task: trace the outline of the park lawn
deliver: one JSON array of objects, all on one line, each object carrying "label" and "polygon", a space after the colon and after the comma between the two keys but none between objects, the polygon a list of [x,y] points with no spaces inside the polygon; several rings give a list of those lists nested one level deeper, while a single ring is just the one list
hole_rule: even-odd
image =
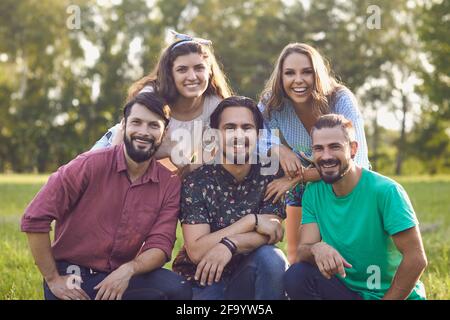
[{"label": "park lawn", "polygon": [[[9,299],[43,299],[42,279],[33,261],[27,246],[26,235],[18,231],[20,218],[26,206],[47,179],[48,175],[0,175],[0,296],[0,300]],[[450,245],[450,196],[450,176],[420,176],[418,177],[400,177],[394,178],[404,186],[410,197],[424,232],[423,237],[429,264],[422,278],[426,288],[428,299],[450,299],[450,276],[449,271],[450,263],[449,259]],[[178,228],[173,258],[182,244],[182,239],[180,228]],[[285,242],[278,245],[285,251]],[[170,262],[166,267],[170,267]]]}]

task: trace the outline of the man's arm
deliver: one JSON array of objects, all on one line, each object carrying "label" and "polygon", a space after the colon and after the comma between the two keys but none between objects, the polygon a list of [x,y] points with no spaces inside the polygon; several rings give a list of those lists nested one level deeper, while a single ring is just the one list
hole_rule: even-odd
[{"label": "man's arm", "polygon": [[[245,234],[254,231],[256,220],[254,214],[247,214],[238,221],[227,227],[212,233],[210,233],[210,224],[197,224],[193,225],[187,224],[182,224],[183,236],[187,253],[192,261],[196,264],[200,262],[207,252],[220,242],[222,238]],[[275,243],[281,240],[283,236],[282,228],[280,222],[280,217],[270,214],[258,214],[258,228],[256,233],[269,237],[268,243]],[[258,245],[262,238],[260,237],[256,238],[254,234],[251,238],[243,239],[247,242],[250,240],[259,240],[254,245]],[[247,243],[244,247],[249,245]]]},{"label": "man's arm", "polygon": [[165,262],[170,261],[176,234],[177,218],[179,214],[180,192],[181,183],[177,177],[169,181],[167,200],[163,201],[161,210],[156,218],[156,222],[152,226],[141,249],[141,253],[136,258],[129,262],[122,265],[111,273],[93,289],[98,290],[95,300],[120,300],[128,287],[130,279],[136,275],[150,272],[163,266]]},{"label": "man's arm", "polygon": [[81,279],[73,279],[77,275],[60,276],[57,270],[56,264],[51,251],[50,238],[49,233],[27,233],[28,241],[30,249],[36,264],[44,278],[50,290],[57,298],[65,300],[90,300],[89,296],[84,292],[79,285],[73,282],[75,280],[79,282]]},{"label": "man's arm", "polygon": [[[232,256],[231,252],[228,247],[221,243],[217,243],[206,253],[198,264],[195,275],[195,279],[200,281],[201,286],[207,283],[211,286],[214,281],[218,282],[221,278],[224,269],[231,260]],[[255,231],[246,233],[233,235],[227,238],[235,244],[237,248],[236,253],[247,253],[252,251],[269,242],[270,237],[259,233]]]},{"label": "man's arm", "polygon": [[301,225],[300,230],[300,237],[299,242],[298,253],[297,257],[298,261],[296,262],[308,262],[312,264],[315,264],[314,256],[311,249],[313,245],[317,244],[321,241],[321,237],[319,229],[316,223],[309,223]]},{"label": "man's arm", "polygon": [[269,236],[261,234],[255,231],[251,232],[238,234],[228,237],[236,245],[237,249],[236,253],[240,254],[244,254],[249,253],[262,246],[269,243]]},{"label": "man's arm", "polygon": [[78,299],[89,298],[79,286],[68,282],[76,275],[62,276],[58,274],[56,266],[51,250],[49,233],[52,221],[60,219],[71,210],[73,206],[83,194],[88,184],[91,171],[85,156],[81,155],[68,164],[61,167],[50,178],[26,209],[21,221],[21,230],[27,234],[29,245],[35,262],[43,276],[51,292],[59,299]]},{"label": "man's arm", "polygon": [[46,183],[27,207],[21,221],[21,229],[23,232],[36,233],[48,233],[51,229],[51,225],[52,221],[62,219],[66,214],[72,210],[84,193],[89,184],[93,170],[92,169],[88,159],[84,154],[79,156],[67,164],[60,167],[56,172],[51,175]]},{"label": "man's arm", "polygon": [[44,278],[47,283],[51,281],[59,276],[57,269],[56,264],[51,251],[51,245],[49,233],[27,233],[28,243],[36,265],[40,271]]},{"label": "man's arm", "polygon": [[392,236],[394,242],[397,248],[403,255],[402,261],[395,275],[391,286],[383,298],[384,300],[393,299],[406,299],[410,294],[423,272],[427,265],[427,260],[422,241],[420,232],[417,226],[398,233]]},{"label": "man's arm", "polygon": [[342,277],[346,277],[345,268],[352,268],[352,265],[345,260],[336,249],[335,249],[321,240],[320,232],[316,223],[303,224],[300,232],[301,236],[299,247],[299,252],[298,257],[299,261],[304,261],[316,265],[325,278],[330,279],[334,275],[339,273]]},{"label": "man's arm", "polygon": [[237,234],[250,232],[254,229],[255,223],[255,217],[252,215],[246,215],[232,225],[212,233],[210,231],[210,224],[182,224],[183,236],[186,249],[190,259],[196,264],[198,264],[205,254],[213,247],[220,242],[222,238],[231,236]]},{"label": "man's arm", "polygon": [[[227,238],[236,245],[236,253],[242,254],[251,252],[265,244],[272,244],[281,241],[283,236],[283,231],[279,217],[266,219],[270,216],[266,214],[261,216],[261,222],[258,226],[257,231],[231,235]],[[206,280],[210,286],[215,281],[219,281],[225,267],[230,261],[232,257],[232,253],[228,247],[221,243],[217,243],[208,251],[204,255],[198,264],[195,276],[195,280],[200,280],[201,285],[205,285]],[[274,229],[275,232],[265,230],[270,230]],[[263,232],[269,233],[265,235]]]}]

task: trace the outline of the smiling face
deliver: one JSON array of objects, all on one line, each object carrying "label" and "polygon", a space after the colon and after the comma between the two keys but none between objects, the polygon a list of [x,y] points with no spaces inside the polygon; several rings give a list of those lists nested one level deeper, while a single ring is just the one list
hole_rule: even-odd
[{"label": "smiling face", "polygon": [[135,103],[132,107],[129,115],[126,120],[124,127],[124,142],[127,154],[133,161],[140,163],[149,160],[157,150],[161,143],[165,128],[164,121],[158,115],[151,111],[141,104]]},{"label": "smiling face", "polygon": [[208,86],[209,76],[209,67],[205,58],[201,55],[197,53],[190,53],[190,54],[178,56],[174,61],[172,69],[172,73],[175,85],[177,90],[180,95],[186,98],[198,98],[205,92]]},{"label": "smiling face", "polygon": [[312,94],[314,87],[314,69],[308,56],[304,54],[294,52],[288,55],[285,59],[282,68],[282,83],[285,94],[291,99],[293,103],[297,105],[307,103],[312,98]]},{"label": "smiling face", "polygon": [[228,164],[241,164],[248,163],[251,155],[255,148],[258,134],[253,113],[248,108],[239,106],[233,106],[225,108],[220,116],[219,128],[222,136],[222,149],[224,158]]},{"label": "smiling face", "polygon": [[324,128],[314,130],[312,136],[313,143],[312,150],[315,164],[324,182],[332,184],[343,178],[350,170],[353,164],[353,159],[356,153],[357,145],[355,141],[351,142],[346,137],[341,127],[337,126],[332,128]]}]

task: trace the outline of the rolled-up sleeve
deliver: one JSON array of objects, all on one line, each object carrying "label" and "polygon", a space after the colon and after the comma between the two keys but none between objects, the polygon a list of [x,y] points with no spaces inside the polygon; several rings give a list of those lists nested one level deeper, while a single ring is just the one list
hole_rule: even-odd
[{"label": "rolled-up sleeve", "polygon": [[166,194],[166,199],[163,203],[160,211],[149,233],[141,250],[141,253],[152,248],[157,248],[163,251],[166,255],[168,261],[172,260],[171,259],[172,252],[176,238],[176,231],[179,213],[180,211],[180,198],[181,180],[176,176],[174,176],[171,182],[168,186]]},{"label": "rolled-up sleeve", "polygon": [[21,232],[27,232],[46,233],[51,231],[51,225],[52,221],[62,219],[79,199],[88,185],[90,171],[87,158],[81,155],[69,163],[61,167],[54,173],[50,176],[47,182],[30,203],[27,207],[21,220]]},{"label": "rolled-up sleeve", "polygon": [[93,146],[90,151],[95,150],[111,147],[112,146],[112,142],[117,133],[120,126],[120,123],[119,123],[109,129],[108,130]]}]

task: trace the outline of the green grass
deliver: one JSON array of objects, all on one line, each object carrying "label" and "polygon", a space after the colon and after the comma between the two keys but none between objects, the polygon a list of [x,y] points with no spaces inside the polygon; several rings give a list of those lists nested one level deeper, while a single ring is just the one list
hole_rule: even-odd
[{"label": "green grass", "polygon": [[[42,175],[0,175],[0,300],[7,299],[43,299],[42,279],[28,249],[25,235],[19,231],[20,218],[26,206],[49,177]],[[450,276],[449,272],[450,234],[450,176],[431,176],[408,177],[395,177],[406,189],[411,199],[422,227],[428,230],[423,233],[424,242],[429,262],[428,267],[422,278],[427,290],[428,299],[450,299]],[[182,237],[179,228],[173,257],[182,245]],[[285,250],[285,243],[281,243],[280,247]]]}]

